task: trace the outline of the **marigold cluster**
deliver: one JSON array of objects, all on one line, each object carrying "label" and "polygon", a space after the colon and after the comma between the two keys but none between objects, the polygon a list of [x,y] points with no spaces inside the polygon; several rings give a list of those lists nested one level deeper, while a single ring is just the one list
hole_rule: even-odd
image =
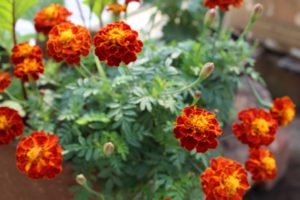
[{"label": "marigold cluster", "polygon": [[34,25],[37,32],[40,32],[46,35],[47,35],[54,26],[64,22],[67,22],[67,18],[72,14],[66,8],[58,4],[53,4],[40,10],[36,15],[34,19]]},{"label": "marigold cluster", "polygon": [[295,105],[291,99],[289,99],[291,98],[286,96],[281,98],[277,98],[273,101],[273,105],[271,109],[270,108],[270,112],[274,119],[276,119],[279,125],[284,126],[288,125],[294,118],[296,113],[295,109]]},{"label": "marigold cluster", "polygon": [[247,178],[247,173],[240,163],[235,161],[221,157],[216,157],[218,158],[213,158],[210,162],[210,167],[208,168],[201,174],[200,179],[202,186],[202,188],[206,196],[206,200],[242,200],[245,193],[250,187]]},{"label": "marigold cluster", "polygon": [[52,57],[58,62],[65,60],[69,64],[80,64],[80,55],[87,56],[90,50],[91,44],[91,38],[90,34],[88,30],[82,26],[73,24],[68,22],[66,22],[55,26],[49,33],[49,38],[47,44],[47,50],[48,54]]},{"label": "marigold cluster", "polygon": [[12,80],[11,79],[10,75],[8,73],[4,72],[0,72],[0,93],[2,92],[10,85]]},{"label": "marigold cluster", "polygon": [[41,132],[35,131],[37,132],[32,132],[30,136],[23,137],[19,143],[17,147],[16,154],[16,164],[19,170],[24,173],[29,177],[33,179],[53,178],[59,174],[62,170],[62,147],[58,143],[58,136],[53,134],[53,135],[48,134],[42,131]]},{"label": "marigold cluster", "polygon": [[12,53],[11,60],[12,62],[15,66],[14,75],[19,78],[24,82],[25,82],[31,79],[32,80],[36,80],[39,78],[39,74],[43,73],[44,71],[43,58],[42,51],[39,46],[35,45],[30,45],[29,42],[25,42],[17,45],[12,49]]},{"label": "marigold cluster", "polygon": [[130,26],[123,22],[119,21],[108,25],[98,31],[94,38],[95,52],[100,61],[105,61],[110,66],[119,66],[122,61],[126,64],[133,62],[137,59],[137,53],[141,52],[143,45],[142,41],[138,39],[138,34],[136,31],[132,30]]},{"label": "marigold cluster", "polygon": [[274,140],[278,125],[276,121],[272,118],[271,114],[261,109],[254,108],[250,108],[242,111],[238,115],[241,122],[239,123],[233,123],[232,128],[234,133],[237,137],[243,144],[247,144],[251,147],[258,147],[262,145],[267,145],[271,144]]},{"label": "marigold cluster", "polygon": [[173,130],[175,137],[180,140],[181,146],[185,148],[190,151],[196,148],[196,152],[205,152],[209,149],[216,148],[218,143],[217,140],[217,136],[221,135],[222,131],[216,118],[214,114],[206,110],[199,108],[195,106],[191,106],[183,109],[183,113],[177,118],[175,127]]},{"label": "marigold cluster", "polygon": [[0,107],[0,144],[8,144],[18,136],[22,135],[24,129],[24,125],[23,124],[22,119],[19,115],[18,112],[10,108],[6,107]]},{"label": "marigold cluster", "polygon": [[110,3],[107,8],[108,11],[110,11],[115,14],[120,15],[120,13],[125,12],[127,9],[127,5],[123,5],[118,3]]},{"label": "marigold cluster", "polygon": [[211,9],[216,7],[218,6],[221,10],[228,11],[229,7],[229,6],[233,6],[238,8],[242,5],[243,1],[244,0],[204,0],[204,6],[205,6]]},{"label": "marigold cluster", "polygon": [[276,165],[276,161],[271,151],[261,148],[253,148],[255,149],[250,149],[250,155],[248,160],[246,161],[245,166],[248,171],[252,174],[252,179],[256,182],[258,183],[263,181],[270,180],[274,179],[276,177],[277,169]]}]

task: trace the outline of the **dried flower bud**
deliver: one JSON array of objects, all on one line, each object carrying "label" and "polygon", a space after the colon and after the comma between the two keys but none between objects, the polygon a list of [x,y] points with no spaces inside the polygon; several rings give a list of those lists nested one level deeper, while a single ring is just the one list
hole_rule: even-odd
[{"label": "dried flower bud", "polygon": [[108,142],[104,144],[103,149],[104,153],[106,156],[110,156],[114,151],[115,147],[113,143],[112,142]]},{"label": "dried flower bud", "polygon": [[263,5],[259,3],[255,4],[255,5],[253,9],[253,16],[256,18],[261,16],[263,12]]},{"label": "dried flower bud", "polygon": [[215,66],[214,67],[214,63],[206,63],[202,68],[199,75],[200,75],[201,80],[205,80],[206,79],[211,75],[214,70]]},{"label": "dried flower bud", "polygon": [[202,94],[201,91],[197,90],[194,92],[194,97],[196,98],[200,98]]},{"label": "dried flower bud", "polygon": [[206,14],[204,20],[205,25],[210,26],[211,26],[214,21],[215,21],[216,17],[216,13],[215,9],[210,9]]},{"label": "dried flower bud", "polygon": [[76,181],[79,185],[83,185],[86,184],[87,181],[85,176],[82,174],[78,174],[80,175],[77,175],[75,179]]}]

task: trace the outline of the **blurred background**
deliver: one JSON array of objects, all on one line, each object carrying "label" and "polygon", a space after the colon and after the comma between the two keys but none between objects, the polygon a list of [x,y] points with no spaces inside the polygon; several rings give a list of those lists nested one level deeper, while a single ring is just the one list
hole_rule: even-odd
[{"label": "blurred background", "polygon": [[[225,16],[224,27],[232,32],[232,37],[237,37],[246,25],[248,21],[254,4],[258,2],[264,4],[264,13],[255,25],[253,30],[248,37],[249,42],[258,44],[254,57],[256,61],[256,69],[263,77],[265,84],[255,83],[256,88],[263,97],[270,100],[276,97],[290,96],[296,104],[299,112],[300,104],[300,0],[294,0],[284,1],[280,0],[246,0],[241,10],[232,8]],[[145,0],[142,4],[135,2],[129,5],[129,15],[127,22],[135,29],[139,30],[144,37],[154,38],[170,42],[196,38],[201,29],[198,22],[202,21],[207,10],[201,6],[201,0]],[[298,115],[291,125],[285,128],[281,128],[272,148],[276,155],[279,168],[279,174],[277,180],[253,188],[247,195],[245,199],[254,200],[300,200],[300,119]],[[46,200],[50,199],[65,200],[73,199],[69,188],[75,184],[70,166],[66,166],[64,173],[51,182],[45,181],[27,181],[26,177],[19,173],[15,167],[15,160],[10,156],[15,151],[13,146],[2,146],[0,153],[0,200],[32,200],[39,199]],[[80,8],[74,0],[59,1],[47,0],[41,0],[39,7],[35,8],[26,16],[17,22],[17,32],[23,36],[35,34],[35,30],[31,20],[39,8],[54,2],[65,3],[66,7],[74,13],[70,20],[78,24],[84,24],[84,21],[89,21],[88,27],[94,31],[98,30],[99,20],[90,11],[88,7],[80,1]],[[235,105],[237,112],[247,107],[258,105],[250,89],[242,83],[235,101]],[[234,140],[223,142],[225,155],[242,162],[246,160],[247,149]],[[111,13],[105,12],[103,16],[104,21],[108,21]],[[79,8],[83,10],[83,19],[79,12]],[[226,132],[231,133],[230,126]]]}]

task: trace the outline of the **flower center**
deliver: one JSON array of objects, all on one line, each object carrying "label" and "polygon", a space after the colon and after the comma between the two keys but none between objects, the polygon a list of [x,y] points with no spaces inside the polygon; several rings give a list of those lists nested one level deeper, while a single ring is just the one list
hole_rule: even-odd
[{"label": "flower center", "polygon": [[284,109],[281,114],[283,123],[283,125],[286,125],[294,118],[295,114],[295,110],[291,108],[287,108],[289,109]]},{"label": "flower center", "polygon": [[193,129],[200,130],[200,131],[206,128],[208,125],[209,124],[207,118],[205,116],[201,115],[193,115],[189,120],[190,124]]},{"label": "flower center", "polygon": [[276,162],[274,158],[270,157],[266,157],[262,159],[262,164],[263,162],[264,168],[265,168],[267,172],[269,172],[273,171],[276,167]]},{"label": "flower center", "polygon": [[8,121],[6,117],[4,116],[0,116],[0,130],[2,130],[6,129],[6,128],[8,125]]},{"label": "flower center", "polygon": [[26,45],[22,45],[19,49],[19,52],[20,56],[25,57],[29,55],[32,50],[32,47],[28,44],[24,44]]},{"label": "flower center", "polygon": [[259,118],[255,119],[252,123],[252,129],[254,129],[258,134],[262,134],[263,135],[269,131],[269,124],[265,119],[261,118]]},{"label": "flower center", "polygon": [[47,7],[44,11],[45,14],[47,19],[51,19],[55,17],[56,9],[54,5],[50,5],[52,6]]},{"label": "flower center", "polygon": [[74,33],[73,35],[72,30],[67,30],[65,31],[64,31],[61,33],[59,38],[60,42],[64,44],[70,42],[74,37]]},{"label": "flower center", "polygon": [[38,159],[39,159],[39,158],[41,155],[42,148],[40,147],[34,147],[30,149],[27,153],[27,155],[30,161],[32,162]]},{"label": "flower center", "polygon": [[36,60],[29,60],[25,59],[23,66],[24,66],[24,71],[25,73],[36,72],[38,70],[38,66],[39,66]]},{"label": "flower center", "polygon": [[115,43],[119,42],[123,39],[126,34],[127,33],[123,30],[118,28],[113,28],[115,29],[110,30],[108,34],[110,38],[110,40],[111,40]]},{"label": "flower center", "polygon": [[240,183],[239,179],[232,175],[231,175],[227,177],[224,182],[224,187],[225,187],[227,192],[228,192],[230,196],[233,196],[236,192],[240,185]]}]

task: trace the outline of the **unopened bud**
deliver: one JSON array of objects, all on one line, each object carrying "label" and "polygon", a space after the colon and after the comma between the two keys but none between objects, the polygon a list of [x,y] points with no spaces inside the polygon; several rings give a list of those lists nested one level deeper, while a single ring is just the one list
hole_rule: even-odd
[{"label": "unopened bud", "polygon": [[205,25],[210,26],[211,26],[214,21],[215,21],[216,17],[216,13],[215,9],[210,9],[206,14],[204,20]]},{"label": "unopened bud", "polygon": [[108,142],[104,144],[103,149],[104,153],[106,156],[110,156],[114,151],[115,147],[113,143],[112,142]]},{"label": "unopened bud", "polygon": [[194,97],[196,98],[200,98],[202,94],[201,91],[197,90],[194,92]]},{"label": "unopened bud", "polygon": [[256,18],[261,16],[263,12],[263,5],[259,3],[255,4],[255,5],[253,9],[253,14]]},{"label": "unopened bud", "polygon": [[214,63],[206,63],[202,68],[200,72],[200,76],[201,80],[205,80],[206,79],[211,75],[214,70],[215,66],[214,67]]},{"label": "unopened bud", "polygon": [[75,179],[76,181],[79,185],[83,185],[86,184],[87,181],[85,176],[82,174],[78,174],[80,175],[77,175]]}]

